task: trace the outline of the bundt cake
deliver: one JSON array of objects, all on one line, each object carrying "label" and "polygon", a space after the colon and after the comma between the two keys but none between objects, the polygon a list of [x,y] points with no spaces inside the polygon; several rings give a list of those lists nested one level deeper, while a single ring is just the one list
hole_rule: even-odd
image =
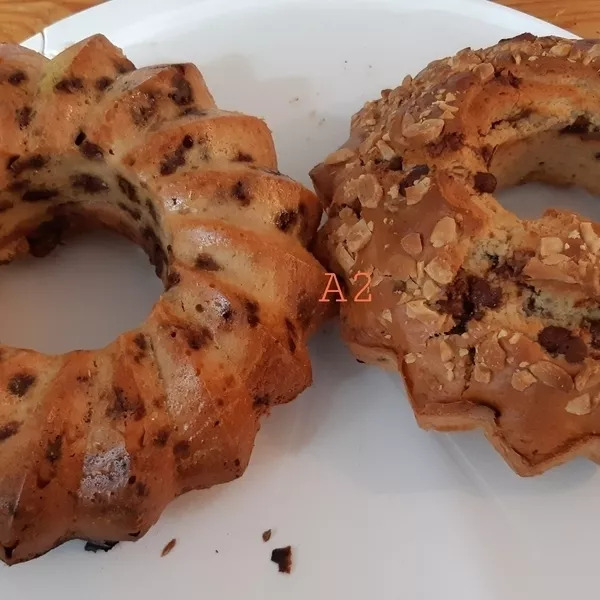
[{"label": "bundt cake", "polygon": [[166,288],[145,322],[100,351],[75,351],[58,357],[0,345],[0,559],[9,564],[31,559],[72,538],[100,541],[136,540],[153,525],[168,502],[179,494],[238,478],[247,466],[261,417],[273,405],[292,400],[312,382],[306,339],[324,317],[327,305],[319,302],[325,280],[322,268],[307,250],[323,213],[315,195],[279,172],[271,134],[262,119],[217,109],[198,69],[187,64],[137,68],[103,36],[94,36],[65,50],[52,60],[18,46],[0,44],[0,260],[4,263],[28,254],[40,257],[49,253],[66,234],[101,225],[126,235],[146,250]]},{"label": "bundt cake", "polygon": [[354,294],[370,275],[371,302],[348,302],[341,305],[344,335],[359,359],[401,371],[418,421],[422,427],[446,431],[480,427],[517,473],[532,476],[581,454],[600,463],[600,225],[572,212],[550,209],[540,219],[524,220],[500,206],[493,193],[523,181],[538,180],[558,185],[576,184],[600,195],[600,103],[597,96],[600,66],[600,40],[572,40],[526,34],[483,50],[466,49],[455,56],[435,62],[394,90],[384,90],[380,99],[369,103],[353,118],[350,140],[313,170],[312,177],[331,217],[321,234],[319,249]]}]

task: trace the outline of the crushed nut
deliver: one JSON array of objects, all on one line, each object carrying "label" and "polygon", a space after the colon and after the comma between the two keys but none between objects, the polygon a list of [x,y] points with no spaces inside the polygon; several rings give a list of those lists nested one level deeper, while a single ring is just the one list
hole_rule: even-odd
[{"label": "crushed nut", "polygon": [[437,256],[429,262],[425,268],[425,272],[437,283],[443,285],[450,284],[454,277],[453,272],[443,257]]},{"label": "crushed nut", "polygon": [[545,257],[554,254],[559,254],[563,252],[564,246],[563,241],[558,237],[543,237],[540,241],[540,253],[542,257]]},{"label": "crushed nut", "polygon": [[416,182],[414,185],[409,187],[405,189],[406,199],[407,205],[412,205],[416,204],[421,201],[426,194],[429,190],[431,183],[431,178],[427,177],[423,177],[420,181]]},{"label": "crushed nut", "polygon": [[355,157],[355,153],[351,150],[347,148],[342,148],[330,154],[325,158],[324,163],[326,165],[334,165],[343,163],[347,162],[351,160]]},{"label": "crushed nut", "polygon": [[387,193],[388,196],[393,200],[398,198],[399,196],[399,185],[397,184],[393,184],[390,188]]},{"label": "crushed nut", "polygon": [[366,208],[376,208],[383,197],[383,190],[379,182],[375,176],[371,174],[363,174],[354,182],[356,194],[362,206]]},{"label": "crushed nut", "polygon": [[478,346],[476,350],[476,356],[478,361],[484,366],[493,371],[500,371],[505,367],[506,355],[495,336],[489,336],[482,342]]},{"label": "crushed nut", "polygon": [[575,387],[577,391],[582,391],[600,384],[600,365],[593,363],[587,363],[584,367],[575,377]]},{"label": "crushed nut", "polygon": [[517,332],[512,335],[509,340],[509,344],[513,345],[517,344],[520,339],[522,335],[521,333]]},{"label": "crushed nut", "polygon": [[535,257],[531,258],[523,270],[523,274],[528,277],[535,280],[551,280],[571,284],[576,283],[576,280],[566,272],[553,265],[547,265],[543,263]]},{"label": "crushed nut", "polygon": [[338,243],[336,247],[335,252],[335,258],[339,264],[345,272],[350,272],[356,261],[354,257],[348,252],[342,243]]},{"label": "crushed nut", "polygon": [[591,398],[589,393],[586,393],[571,400],[566,404],[565,409],[568,413],[579,416],[583,416],[591,413],[593,408]]},{"label": "crushed nut", "polygon": [[574,387],[573,381],[570,375],[561,367],[549,361],[539,361],[529,366],[529,369],[533,374],[538,379],[547,386],[567,392],[573,391]]},{"label": "crushed nut", "polygon": [[396,155],[395,151],[383,140],[379,140],[376,145],[380,152],[380,154],[383,160],[388,161],[392,160]]},{"label": "crushed nut", "polygon": [[384,309],[381,314],[381,319],[390,323],[392,323],[392,315],[390,310],[388,309]]},{"label": "crushed nut", "polygon": [[413,232],[403,237],[400,242],[401,246],[406,253],[414,257],[418,256],[422,252],[423,248],[420,234]]},{"label": "crushed nut", "polygon": [[364,219],[360,219],[349,231],[346,244],[349,251],[355,253],[359,251],[367,245],[372,237],[372,233]]},{"label": "crushed nut", "polygon": [[473,369],[473,377],[477,382],[485,384],[489,383],[491,380],[491,371],[486,367],[480,364],[476,364]]},{"label": "crushed nut", "polygon": [[454,356],[454,353],[450,345],[443,339],[440,343],[440,355],[442,362],[446,363],[452,360]]},{"label": "crushed nut", "polygon": [[484,83],[490,80],[494,77],[495,73],[494,66],[490,63],[481,63],[474,66],[472,70],[480,79]]},{"label": "crushed nut", "polygon": [[413,353],[409,353],[404,356],[404,360],[406,364],[412,364],[416,362],[417,358],[415,354]]},{"label": "crushed nut", "polygon": [[558,57],[563,58],[567,57],[571,51],[571,45],[566,42],[561,42],[549,49],[548,54],[554,57]]},{"label": "crushed nut", "polygon": [[442,321],[443,317],[426,306],[424,300],[414,300],[406,304],[406,313],[408,318],[415,319],[426,325],[438,324]]},{"label": "crushed nut", "polygon": [[455,219],[446,215],[436,223],[430,237],[430,241],[434,248],[440,248],[457,240],[457,227]]},{"label": "crushed nut", "polygon": [[595,255],[600,249],[600,237],[596,233],[590,221],[585,223],[581,223],[580,226],[581,234],[585,243],[590,251]]},{"label": "crushed nut", "polygon": [[469,354],[469,350],[465,348],[460,348],[458,352],[458,353],[460,357],[464,357],[468,355]]},{"label": "crushed nut", "polygon": [[440,294],[441,290],[431,279],[427,279],[424,283],[422,288],[423,296],[429,301],[436,299]]},{"label": "crushed nut", "polygon": [[563,254],[550,254],[542,259],[542,262],[547,265],[552,266],[558,265],[566,262],[570,260],[569,257]]},{"label": "crushed nut", "polygon": [[526,370],[516,370],[512,376],[511,380],[511,384],[514,389],[521,392],[527,389],[537,381],[536,377],[530,372]]},{"label": "crushed nut", "polygon": [[404,137],[415,142],[425,144],[434,141],[439,138],[444,128],[445,124],[444,120],[440,119],[426,119],[425,121],[407,124],[403,127],[402,133]]}]

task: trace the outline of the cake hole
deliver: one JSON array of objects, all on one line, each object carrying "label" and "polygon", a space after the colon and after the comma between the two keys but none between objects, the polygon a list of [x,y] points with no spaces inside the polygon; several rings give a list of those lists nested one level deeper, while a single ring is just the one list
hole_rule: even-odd
[{"label": "cake hole", "polygon": [[591,221],[600,222],[600,198],[577,186],[565,187],[557,187],[540,183],[528,183],[504,189],[496,193],[496,197],[502,206],[523,219],[535,219],[541,217],[548,209],[553,208],[576,213]]},{"label": "cake hole", "polygon": [[42,259],[27,257],[0,268],[0,297],[2,301],[0,316],[0,343],[15,347],[34,349],[45,353],[54,354],[80,349],[96,349],[104,347],[125,331],[138,327],[147,317],[164,288],[143,250],[118,234],[101,229],[77,236]]}]

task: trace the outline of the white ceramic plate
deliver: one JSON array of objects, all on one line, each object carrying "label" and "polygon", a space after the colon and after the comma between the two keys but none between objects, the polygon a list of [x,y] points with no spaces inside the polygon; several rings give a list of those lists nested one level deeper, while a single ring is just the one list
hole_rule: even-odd
[{"label": "white ceramic plate", "polygon": [[[356,363],[340,342],[332,325],[312,342],[315,384],[295,403],[275,410],[262,429],[247,475],[232,484],[185,495],[170,506],[156,527],[139,543],[122,543],[107,554],[86,553],[81,542],[72,542],[29,564],[0,568],[0,592],[3,598],[32,598],[42,595],[48,600],[190,597],[209,600],[252,599],[436,600],[549,599],[596,597],[600,471],[587,461],[577,461],[530,481],[515,476],[478,433],[450,435],[426,433],[417,428],[399,378]],[[478,47],[527,30],[538,34],[562,32],[546,24],[482,0],[289,0],[170,0],[115,0],[54,26],[29,43],[51,55],[83,37],[101,30],[140,64],[192,60],[200,66],[220,105],[264,116],[274,131],[283,170],[309,184],[308,169],[346,138],[350,115],[382,89],[399,83],[406,73],[419,71],[428,61],[468,45]],[[11,266],[0,271],[0,334],[3,342],[53,351],[101,346],[125,328],[134,326],[144,318],[161,290],[141,252],[111,236],[98,235],[58,251],[46,260]],[[536,212],[544,202],[567,203],[573,194],[525,189],[508,196]],[[269,560],[272,547],[294,546],[293,574],[281,575]],[[160,558],[161,548],[174,537],[178,544],[168,557]],[[260,533],[272,527],[272,541],[264,544]],[[585,211],[590,207],[584,194],[574,195]]]}]

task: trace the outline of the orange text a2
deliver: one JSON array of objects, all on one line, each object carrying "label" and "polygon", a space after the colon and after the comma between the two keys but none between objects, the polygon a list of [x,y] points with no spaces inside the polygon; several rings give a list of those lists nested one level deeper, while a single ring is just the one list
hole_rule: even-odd
[{"label": "orange text a2", "polygon": [[[339,302],[348,302],[348,299],[344,293],[337,276],[335,273],[327,273],[329,279],[325,290],[319,302],[328,302],[332,301]],[[371,283],[371,274],[364,272],[357,272],[351,279],[352,283],[357,284],[362,283],[363,285],[354,296],[350,300],[357,302],[372,302]]]}]

